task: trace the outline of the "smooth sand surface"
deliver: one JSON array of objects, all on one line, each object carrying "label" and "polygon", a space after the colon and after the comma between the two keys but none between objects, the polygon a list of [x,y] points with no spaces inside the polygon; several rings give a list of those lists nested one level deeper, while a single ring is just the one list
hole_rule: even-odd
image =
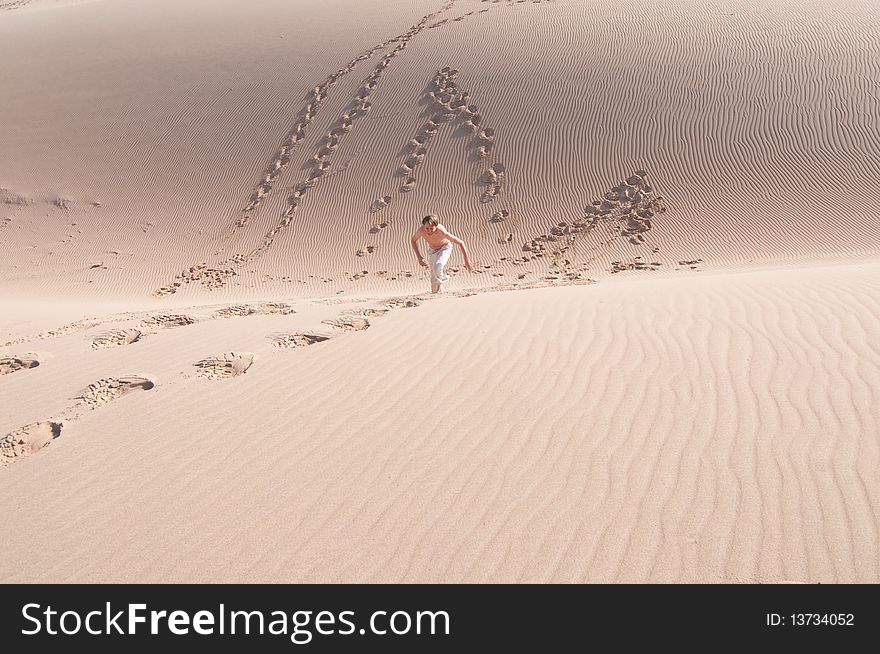
[{"label": "smooth sand surface", "polygon": [[[880,582],[880,292],[880,7],[853,0],[812,5],[742,1],[624,5],[603,1],[355,0],[0,2],[0,246],[0,547],[0,581],[361,581]],[[408,240],[429,212],[467,243],[475,272],[454,251],[443,297],[431,296]]]}]

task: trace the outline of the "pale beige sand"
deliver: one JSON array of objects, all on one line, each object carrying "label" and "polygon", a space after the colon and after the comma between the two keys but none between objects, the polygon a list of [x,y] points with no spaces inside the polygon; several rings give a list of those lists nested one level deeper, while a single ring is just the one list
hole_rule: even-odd
[{"label": "pale beige sand", "polygon": [[[722,0],[622,5],[615,2],[434,0],[188,0],[0,1],[0,248],[0,479],[4,581],[485,581],[879,581],[878,281],[880,265],[880,49],[878,6],[858,0],[813,4]],[[468,274],[454,252],[447,298],[431,299],[407,241],[426,213],[435,213],[467,243],[478,270]]]},{"label": "pale beige sand", "polygon": [[[92,336],[136,322],[110,323],[43,342],[55,357],[2,379],[14,406],[4,405],[0,432],[33,423],[38,438],[63,419],[63,431],[50,445],[0,470],[3,581],[726,581],[877,582],[880,557],[877,519],[880,454],[880,264],[875,263],[613,283],[443,298],[334,327],[350,306],[299,302],[294,314],[193,309],[191,325],[161,328],[128,346],[94,349]],[[323,334],[328,340],[293,348],[275,347],[279,334]],[[196,363],[226,351],[229,373],[202,377]],[[89,382],[110,377],[122,380],[88,387]]]},{"label": "pale beige sand", "polygon": [[[776,4],[722,0],[685,6],[676,1],[652,6],[568,0],[517,4],[456,0],[446,12],[441,0],[286,2],[105,0],[49,10],[22,9],[0,13],[0,59],[16,63],[3,72],[7,97],[0,114],[0,185],[30,205],[0,204],[4,244],[8,250],[0,291],[42,295],[131,293],[144,298],[194,266],[232,273],[215,297],[411,292],[417,285],[400,271],[418,272],[404,242],[425,213],[439,213],[449,227],[469,241],[487,286],[568,273],[598,277],[640,255],[674,269],[678,261],[702,259],[711,268],[786,263],[878,254],[880,186],[869,181],[880,176],[878,5],[852,0],[807,6],[791,0]],[[524,245],[559,223],[584,220],[584,207],[640,168],[670,208],[637,246],[604,227],[580,235],[561,257],[546,255],[515,266]],[[438,68],[457,68],[457,82],[494,133],[496,148],[484,161],[476,158],[476,143],[459,120],[442,127],[430,144],[411,191],[401,193],[403,150],[432,114],[427,91]],[[310,176],[308,161],[388,54],[370,98],[371,107],[340,140],[327,172],[305,196],[287,226],[282,215],[296,186]],[[307,113],[310,92],[339,70],[343,73],[326,91],[260,207],[243,213],[262,178]],[[495,201],[483,205],[481,175],[494,162],[507,167],[504,189]],[[205,290],[198,281],[177,290],[193,299]],[[215,276],[197,269],[187,275],[209,283]],[[374,201],[389,195],[391,204],[371,214]],[[511,213],[504,223],[489,222],[503,208]],[[419,33],[406,37],[432,11]],[[270,252],[258,249],[269,234]]]}]

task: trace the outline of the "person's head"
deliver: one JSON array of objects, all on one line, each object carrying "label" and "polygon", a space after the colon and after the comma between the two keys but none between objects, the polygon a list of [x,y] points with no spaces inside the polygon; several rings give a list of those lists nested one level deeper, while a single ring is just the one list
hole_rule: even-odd
[{"label": "person's head", "polygon": [[439,218],[435,215],[431,214],[424,217],[422,221],[423,227],[427,234],[432,234],[436,229],[439,224]]}]

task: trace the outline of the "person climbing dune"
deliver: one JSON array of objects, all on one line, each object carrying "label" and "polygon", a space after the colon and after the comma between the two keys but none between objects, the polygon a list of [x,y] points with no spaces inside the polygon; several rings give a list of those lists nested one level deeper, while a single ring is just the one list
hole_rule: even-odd
[{"label": "person climbing dune", "polygon": [[[422,226],[411,238],[411,245],[421,266],[428,267],[430,272],[432,293],[442,293],[442,284],[449,279],[445,272],[445,267],[453,250],[453,244],[458,245],[464,258],[464,265],[467,270],[472,272],[473,268],[464,243],[461,239],[449,232],[439,221],[436,215],[431,214],[424,217],[422,221]],[[423,237],[427,244],[427,260],[421,256],[418,243]]]}]

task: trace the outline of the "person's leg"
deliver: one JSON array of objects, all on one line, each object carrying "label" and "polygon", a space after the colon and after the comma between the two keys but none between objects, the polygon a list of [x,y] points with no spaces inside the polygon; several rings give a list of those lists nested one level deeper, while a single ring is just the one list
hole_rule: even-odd
[{"label": "person's leg", "polygon": [[430,254],[434,255],[429,259],[431,272],[432,284],[432,292],[437,293],[442,291],[442,283],[449,279],[445,272],[445,266],[452,252],[452,243],[446,243],[448,244],[438,250],[432,250]]},{"label": "person's leg", "polygon": [[430,275],[432,293],[439,293],[441,287],[440,272],[442,272],[442,266],[438,262],[443,249],[434,249],[429,246],[427,249],[427,256],[428,268]]}]

